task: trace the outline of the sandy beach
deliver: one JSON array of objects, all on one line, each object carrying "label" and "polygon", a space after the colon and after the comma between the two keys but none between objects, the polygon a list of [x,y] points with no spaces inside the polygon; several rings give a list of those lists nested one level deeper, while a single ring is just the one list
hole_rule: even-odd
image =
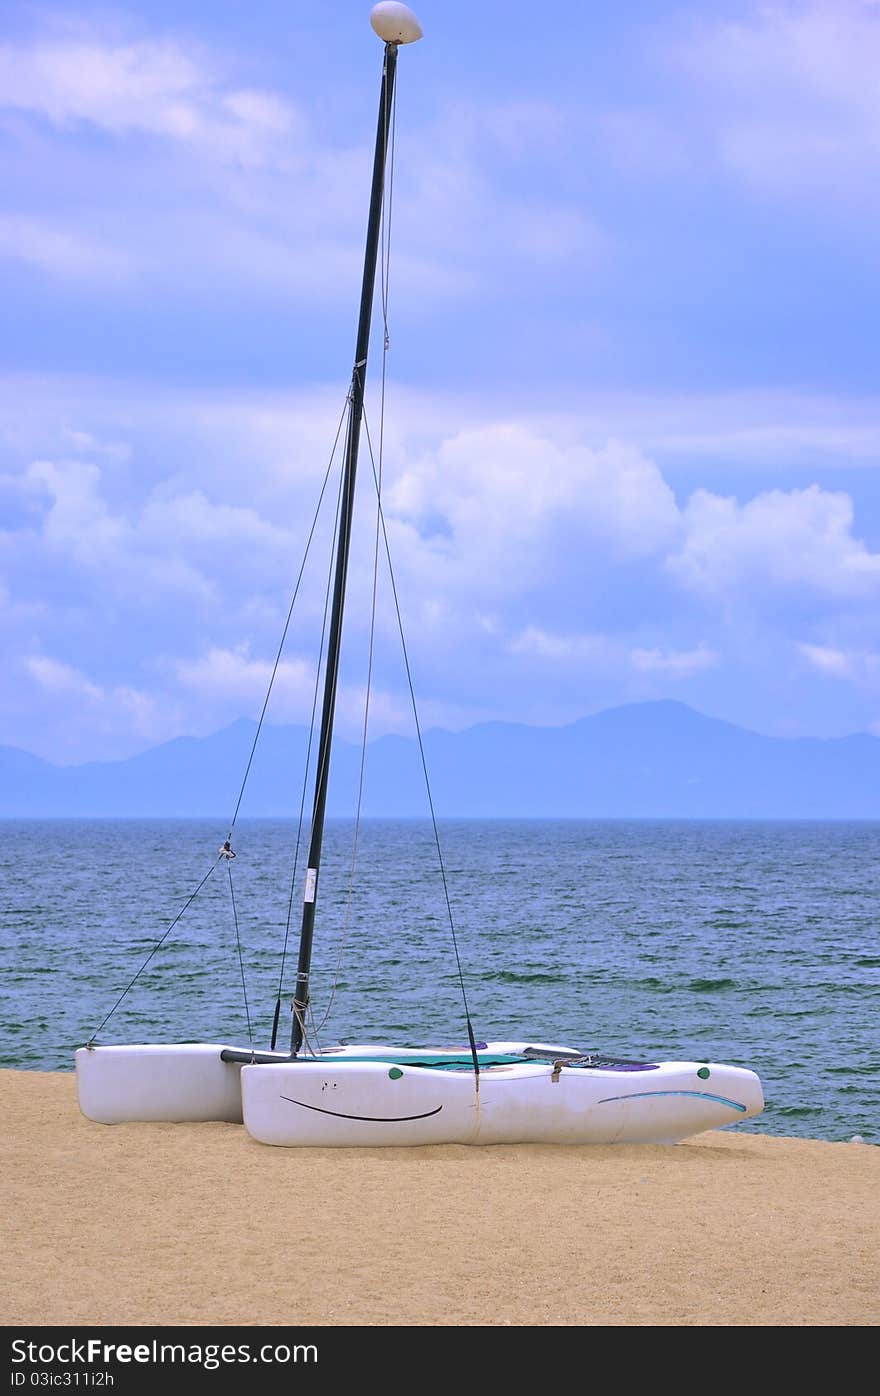
[{"label": "sandy beach", "polygon": [[4,1324],[708,1325],[874,1325],[880,1316],[880,1150],[872,1146],[712,1132],[675,1147],[452,1146],[375,1150],[288,1150],[263,1147],[231,1124],[97,1126],[79,1115],[73,1074],[0,1071],[5,1189],[2,1320]]}]

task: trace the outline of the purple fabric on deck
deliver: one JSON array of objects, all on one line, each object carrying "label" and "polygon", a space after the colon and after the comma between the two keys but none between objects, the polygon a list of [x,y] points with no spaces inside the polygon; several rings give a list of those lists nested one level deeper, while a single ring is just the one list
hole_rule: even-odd
[{"label": "purple fabric on deck", "polygon": [[624,1072],[635,1072],[659,1069],[659,1064],[639,1063],[617,1063],[600,1061],[598,1066],[602,1069]]}]

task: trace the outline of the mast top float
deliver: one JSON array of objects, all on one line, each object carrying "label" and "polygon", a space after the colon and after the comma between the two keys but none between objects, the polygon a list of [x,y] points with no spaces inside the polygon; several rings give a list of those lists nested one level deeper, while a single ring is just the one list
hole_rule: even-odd
[{"label": "mast top float", "polygon": [[382,0],[371,9],[370,23],[377,35],[387,43],[404,44],[415,42],[423,37],[423,31],[417,18],[409,7],[394,0]]}]

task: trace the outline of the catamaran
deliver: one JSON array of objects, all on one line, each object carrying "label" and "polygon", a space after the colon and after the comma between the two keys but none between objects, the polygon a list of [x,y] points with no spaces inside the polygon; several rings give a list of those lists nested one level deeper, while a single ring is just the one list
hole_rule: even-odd
[{"label": "catamaran", "polygon": [[[384,251],[386,173],[399,51],[423,37],[421,27],[409,7],[386,0],[371,11],[371,25],[384,44],[380,98],[354,365],[343,414],[344,448],[336,517],[332,588],[307,866],[302,889],[300,944],[291,1009],[290,1050],[277,1047],[283,995],[277,1001],[269,1050],[216,1043],[102,1045],[94,1037],[75,1053],[79,1103],[88,1119],[108,1124],[132,1121],[225,1121],[241,1123],[257,1141],[280,1146],[358,1146],[543,1142],[573,1144],[674,1143],[702,1131],[751,1119],[763,1109],[762,1083],[751,1069],[707,1062],[625,1060],[565,1044],[536,1043],[518,1032],[508,1040],[478,1041],[471,1019],[421,735],[416,725],[463,1004],[467,1040],[423,1048],[388,1044],[345,1045],[322,1051],[310,1026],[310,982],[358,464],[377,264]],[[231,860],[235,856],[231,828],[210,870],[186,907],[217,867],[226,866],[232,888]],[[376,481],[378,549],[379,524],[388,550],[381,507],[381,461]],[[140,975],[143,965],[101,1024],[100,1032]],[[152,959],[180,918],[180,912],[148,958]]]}]

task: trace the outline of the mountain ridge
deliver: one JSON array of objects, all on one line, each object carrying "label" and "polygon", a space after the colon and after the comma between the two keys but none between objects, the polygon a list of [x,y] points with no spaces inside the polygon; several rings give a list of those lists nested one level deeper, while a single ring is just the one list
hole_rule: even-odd
[{"label": "mountain ridge", "polygon": [[[880,739],[863,732],[839,738],[771,737],[701,713],[673,699],[611,707],[558,728],[491,720],[457,732],[435,727],[425,731],[424,741],[437,814],[450,817],[880,818]],[[242,717],[206,737],[179,736],[126,759],[60,767],[13,746],[0,746],[0,817],[186,817],[228,815],[238,791],[256,728],[255,721]],[[308,733],[304,727],[266,725],[262,732],[241,812],[245,816],[292,816],[298,814]],[[364,815],[408,817],[428,814],[416,739],[388,733],[369,742]],[[361,747],[340,739],[335,743],[328,814],[354,813]]]}]

